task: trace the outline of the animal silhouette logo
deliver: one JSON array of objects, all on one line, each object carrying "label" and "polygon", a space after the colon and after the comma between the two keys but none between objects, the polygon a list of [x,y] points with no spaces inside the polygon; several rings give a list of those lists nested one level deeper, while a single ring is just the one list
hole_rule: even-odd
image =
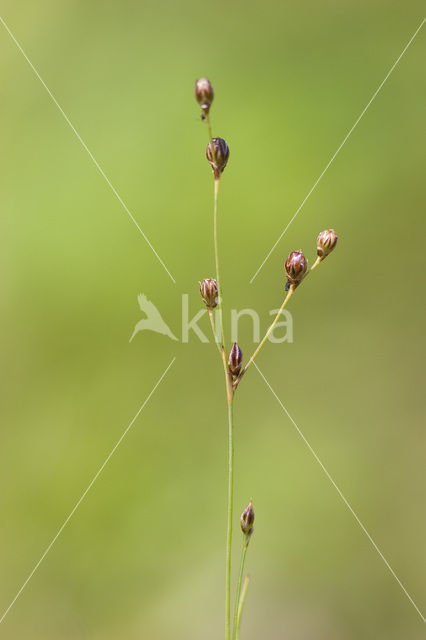
[{"label": "animal silhouette logo", "polygon": [[134,330],[129,342],[131,342],[137,333],[147,330],[153,331],[167,336],[176,342],[178,339],[173,333],[163,319],[160,313],[153,303],[143,294],[138,294],[138,301],[141,311],[146,315],[146,318],[141,319],[135,326]]}]

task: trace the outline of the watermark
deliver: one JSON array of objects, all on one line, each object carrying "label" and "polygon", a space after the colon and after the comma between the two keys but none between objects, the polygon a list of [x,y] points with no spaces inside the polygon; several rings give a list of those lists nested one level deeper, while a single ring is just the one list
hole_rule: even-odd
[{"label": "watermark", "polygon": [[[189,294],[183,293],[181,303],[181,325],[179,333],[171,329],[154,303],[143,294],[138,294],[138,303],[143,316],[135,325],[129,341],[132,342],[138,334],[147,331],[155,332],[163,335],[174,341],[179,341],[185,344],[191,340],[196,339],[203,343],[211,342],[213,337],[209,326],[202,328],[204,318],[207,314],[207,308],[198,309],[195,313],[189,309]],[[238,342],[238,332],[243,323],[246,328],[249,321],[251,327],[253,343],[258,344],[270,324],[266,324],[261,333],[261,322],[259,313],[250,307],[239,310],[232,308],[230,312],[231,342]],[[284,310],[268,338],[271,343],[293,343],[293,319],[290,311]],[[215,340],[220,343],[220,330],[219,311],[216,307],[214,311],[216,333]],[[271,321],[277,315],[279,308],[269,310]]]}]

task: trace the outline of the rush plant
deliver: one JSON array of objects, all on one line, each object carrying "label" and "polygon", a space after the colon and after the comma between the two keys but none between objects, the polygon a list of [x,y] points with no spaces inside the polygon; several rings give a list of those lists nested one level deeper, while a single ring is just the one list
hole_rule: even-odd
[{"label": "rush plant", "polygon": [[[228,489],[227,512],[225,603],[225,640],[238,640],[243,609],[249,581],[248,575],[244,579],[246,557],[250,540],[254,531],[254,515],[253,504],[251,500],[241,515],[240,522],[243,538],[241,560],[237,583],[233,617],[231,617],[231,575],[234,487],[234,418],[233,411],[235,395],[239,384],[261,350],[273,330],[289,300],[308,275],[327,257],[336,246],[338,237],[332,228],[322,231],[317,238],[317,258],[310,268],[302,251],[292,251],[285,262],[285,276],[284,297],[280,308],[271,325],[244,367],[241,347],[235,342],[228,351],[224,328],[222,287],[220,277],[218,239],[218,200],[220,181],[230,155],[229,148],[225,140],[219,137],[213,137],[210,114],[214,93],[211,82],[205,77],[196,81],[195,90],[195,97],[201,108],[201,118],[207,124],[208,138],[206,157],[212,169],[214,181],[213,204],[213,235],[216,277],[204,279],[200,285],[200,292],[208,312],[214,339],[218,349],[223,366],[228,415]],[[219,312],[220,344],[216,340],[215,317],[212,310],[217,307]]]}]

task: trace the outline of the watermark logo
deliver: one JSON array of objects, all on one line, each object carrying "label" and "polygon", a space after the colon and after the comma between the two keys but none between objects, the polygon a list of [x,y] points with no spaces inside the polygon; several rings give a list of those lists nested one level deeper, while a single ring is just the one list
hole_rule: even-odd
[{"label": "watermark logo", "polygon": [[[191,337],[196,337],[202,342],[207,344],[210,340],[211,332],[207,329],[203,330],[199,324],[207,314],[206,308],[199,309],[191,318],[189,307],[189,294],[182,294],[181,335],[180,339],[175,335],[165,321],[156,306],[143,294],[138,294],[138,304],[145,317],[139,320],[135,326],[129,342],[133,340],[138,333],[145,331],[152,331],[164,335],[173,340],[188,343]],[[231,331],[231,342],[238,342],[238,334],[241,320],[245,317],[245,322],[251,322],[253,342],[255,344],[260,342],[261,328],[260,316],[254,309],[247,308],[240,310],[230,309]],[[284,309],[279,320],[267,339],[273,343],[293,342],[293,320],[290,312]],[[214,314],[216,331],[215,340],[220,343],[220,331],[219,310],[215,309]],[[273,309],[269,311],[271,322],[280,309]]]},{"label": "watermark logo", "polygon": [[162,317],[156,306],[143,294],[138,294],[138,303],[141,310],[145,315],[146,317],[141,319],[135,326],[129,342],[133,340],[137,333],[148,330],[165,335],[175,341],[179,340],[173,333]]}]

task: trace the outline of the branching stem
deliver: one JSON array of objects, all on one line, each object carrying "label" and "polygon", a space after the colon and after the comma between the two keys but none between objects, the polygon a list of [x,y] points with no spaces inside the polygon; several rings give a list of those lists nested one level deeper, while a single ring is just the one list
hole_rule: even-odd
[{"label": "branching stem", "polygon": [[[228,369],[225,335],[223,318],[222,291],[220,281],[220,276],[218,242],[218,198],[220,179],[216,177],[214,183],[214,243],[216,276],[219,298],[218,302],[219,308],[219,316],[222,345],[218,348],[221,354],[224,370],[228,408],[228,496],[227,519],[226,566],[226,586],[225,609],[225,640],[231,640],[231,572],[232,538],[233,500],[234,484],[233,480],[234,458],[233,425],[233,397],[234,393],[231,376]],[[212,327],[213,333],[215,336],[213,315],[210,312],[210,320]]]},{"label": "branching stem", "polygon": [[235,640],[239,640],[239,633],[242,615],[244,605],[245,601],[250,580],[250,577],[247,575],[245,578],[240,599],[238,604],[237,617],[237,624],[236,631]]},{"label": "branching stem", "polygon": [[237,586],[235,602],[234,624],[232,640],[236,640],[238,632],[238,615],[241,596],[241,590],[246,558],[248,548],[251,536],[247,533],[244,537],[244,539],[241,557],[240,569]]},{"label": "branching stem", "polygon": [[257,347],[247,363],[234,383],[234,388],[237,387],[241,379],[248,369],[264,345],[266,341],[276,325],[281,314],[294,292],[295,290],[295,286],[291,285],[283,302],[275,318],[270,326],[267,331],[265,335]]},{"label": "branching stem", "polygon": [[207,308],[209,316],[210,322],[210,323],[212,330],[213,338],[219,353],[219,354],[222,359],[222,351],[221,347],[217,341],[216,336],[215,324],[214,319],[213,311],[211,307]]},{"label": "branching stem", "polygon": [[[284,300],[275,318],[270,326],[267,331],[265,335],[257,347],[247,363],[236,380],[233,384],[234,390],[236,389],[241,379],[248,369],[263,347],[266,341],[276,325],[282,313],[288,302],[292,296],[296,288],[296,285],[291,285]],[[322,262],[323,258],[317,257],[316,261],[305,275],[304,279]]]},{"label": "branching stem", "polygon": [[206,122],[211,149],[213,161],[216,165],[216,156],[214,147],[213,143],[213,139],[211,123],[210,116],[208,112],[204,117]]},{"label": "branching stem", "polygon": [[233,498],[233,478],[234,456],[233,427],[233,401],[228,402],[228,491],[228,507],[227,530],[226,565],[226,613],[225,636],[226,640],[230,640],[231,636],[231,562],[232,540]]}]

